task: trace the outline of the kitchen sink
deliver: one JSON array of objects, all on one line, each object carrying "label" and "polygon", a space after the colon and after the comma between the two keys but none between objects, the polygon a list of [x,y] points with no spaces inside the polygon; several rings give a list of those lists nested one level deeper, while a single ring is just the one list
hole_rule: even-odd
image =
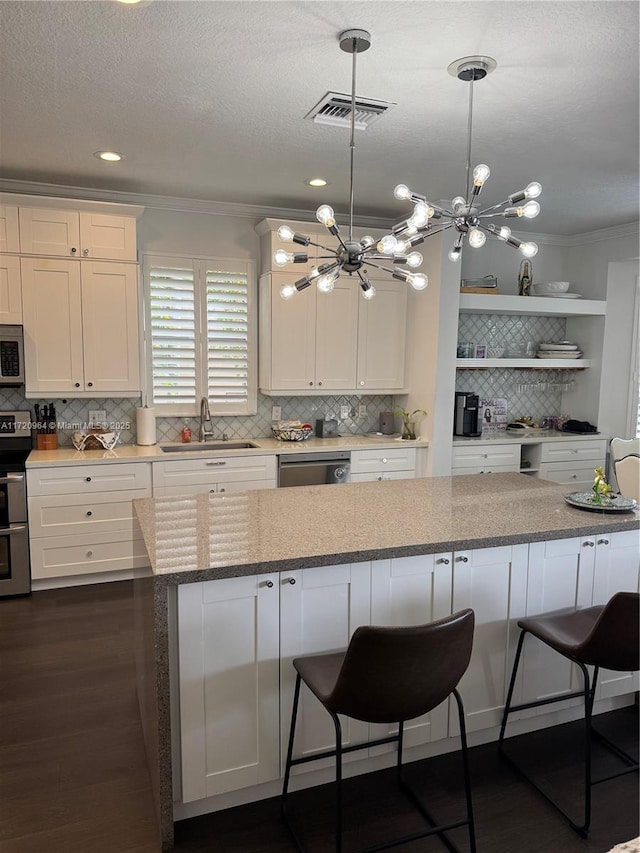
[{"label": "kitchen sink", "polygon": [[245,441],[221,441],[217,442],[204,442],[177,444],[170,444],[160,445],[163,452],[180,452],[233,450],[257,448],[259,446],[254,443]]}]

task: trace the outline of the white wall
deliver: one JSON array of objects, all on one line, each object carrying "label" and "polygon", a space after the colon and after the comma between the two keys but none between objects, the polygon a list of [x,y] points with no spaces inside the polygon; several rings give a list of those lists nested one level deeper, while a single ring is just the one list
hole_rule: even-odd
[{"label": "white wall", "polygon": [[197,256],[220,257],[259,260],[259,238],[254,229],[259,219],[211,214],[193,213],[160,209],[146,208],[137,226],[138,250],[142,253],[174,253],[187,256]]},{"label": "white wall", "polygon": [[[628,293],[617,293],[614,285],[608,286],[608,268],[610,262],[637,260],[639,256],[638,233],[638,223],[630,225],[628,229],[609,229],[582,236],[580,245],[570,247],[566,249],[567,265],[567,277],[572,283],[571,289],[577,291],[587,298],[598,299],[606,299],[610,302],[620,299],[624,300],[629,310],[633,310],[633,303],[628,301]],[[620,230],[630,232],[620,234]]]},{"label": "white wall", "polygon": [[[465,245],[462,261],[461,278],[481,278],[487,275],[495,275],[498,280],[498,288],[501,294],[510,295],[517,295],[519,270],[523,257],[519,251],[497,240],[488,240],[482,248],[473,249]],[[567,280],[567,251],[565,247],[540,240],[538,253],[532,260],[533,282],[541,282],[559,280]]]}]

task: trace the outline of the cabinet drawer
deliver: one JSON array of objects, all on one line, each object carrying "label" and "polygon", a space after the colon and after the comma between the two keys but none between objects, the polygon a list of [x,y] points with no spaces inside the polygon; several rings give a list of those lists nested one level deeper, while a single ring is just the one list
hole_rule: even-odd
[{"label": "cabinet drawer", "polygon": [[559,484],[571,485],[574,489],[583,488],[590,490],[593,486],[595,462],[590,463],[580,462],[568,462],[564,463],[541,463],[539,470],[539,477]]},{"label": "cabinet drawer", "polygon": [[261,480],[276,480],[276,458],[272,455],[268,456],[208,457],[208,458],[158,462],[153,464],[153,480],[154,494],[156,489],[176,486],[189,487],[204,485],[213,485],[222,483]]},{"label": "cabinet drawer", "polygon": [[35,496],[28,499],[30,534],[33,538],[47,536],[58,536],[117,531],[127,531],[133,538],[135,527],[132,499],[146,497],[148,493],[144,490],[97,495],[95,500],[86,495]]},{"label": "cabinet drawer", "polygon": [[134,538],[124,531],[118,532],[72,536],[44,537],[30,540],[32,578],[37,579],[126,570],[149,565],[149,560],[142,538]]},{"label": "cabinet drawer", "polygon": [[218,483],[203,483],[178,486],[175,485],[154,487],[153,497],[173,497],[188,496],[206,493],[232,493],[276,488],[276,483],[275,479],[263,480],[244,480],[236,482]]},{"label": "cabinet drawer", "polygon": [[451,472],[452,476],[472,474],[493,473],[507,473],[517,471],[519,470],[517,466],[511,465],[497,465],[487,462],[483,465],[477,465],[454,467]]},{"label": "cabinet drawer", "polygon": [[465,446],[453,446],[452,468],[458,468],[490,464],[492,465],[507,466],[504,470],[513,470],[518,471],[520,467],[520,444],[507,444],[503,445]]},{"label": "cabinet drawer", "polygon": [[350,475],[350,482],[363,482],[384,481],[406,479],[413,479],[415,475],[414,470],[409,470],[405,471],[390,471],[378,472],[358,473]]},{"label": "cabinet drawer", "polygon": [[27,473],[27,491],[29,496],[61,494],[70,494],[99,495],[103,492],[150,489],[151,482],[150,463],[129,463],[117,464],[78,465],[65,467],[29,469]]},{"label": "cabinet drawer", "polygon": [[541,462],[556,462],[586,460],[593,460],[598,463],[604,462],[607,442],[601,439],[579,441],[544,442],[541,446]]},{"label": "cabinet drawer", "polygon": [[415,471],[416,459],[416,449],[409,447],[387,449],[375,449],[351,452],[351,474],[391,471]]}]

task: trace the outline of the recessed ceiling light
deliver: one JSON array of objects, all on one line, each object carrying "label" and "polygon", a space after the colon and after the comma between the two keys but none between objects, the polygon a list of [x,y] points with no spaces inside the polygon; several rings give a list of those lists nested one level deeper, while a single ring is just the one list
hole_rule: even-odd
[{"label": "recessed ceiling light", "polygon": [[120,161],[125,158],[123,154],[113,151],[104,150],[102,151],[93,152],[95,157],[104,161],[111,162],[116,162]]},{"label": "recessed ceiling light", "polygon": [[325,187],[329,184],[325,179],[321,178],[313,178],[304,182],[310,186],[318,188],[321,187]]}]

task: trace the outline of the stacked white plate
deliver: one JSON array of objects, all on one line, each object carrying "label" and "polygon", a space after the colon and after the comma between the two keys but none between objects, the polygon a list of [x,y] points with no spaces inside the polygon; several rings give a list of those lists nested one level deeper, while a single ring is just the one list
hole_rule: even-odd
[{"label": "stacked white plate", "polygon": [[565,281],[555,281],[549,282],[532,283],[530,290],[530,295],[535,296],[541,296],[549,298],[565,298],[572,299],[581,298],[580,294],[568,292],[571,283]]},{"label": "stacked white plate", "polygon": [[537,358],[550,359],[578,359],[582,357],[583,353],[579,349],[578,345],[569,341],[562,341],[558,342],[544,342],[540,344],[537,353]]}]

